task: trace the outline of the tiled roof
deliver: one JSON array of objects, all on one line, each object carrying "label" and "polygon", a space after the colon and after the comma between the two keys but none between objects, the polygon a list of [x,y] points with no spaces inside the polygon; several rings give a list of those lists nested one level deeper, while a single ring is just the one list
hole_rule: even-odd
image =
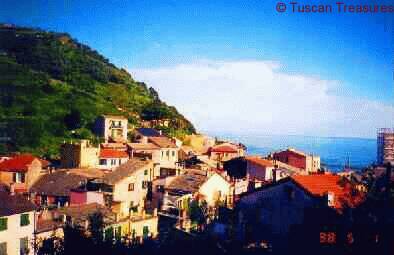
[{"label": "tiled roof", "polygon": [[193,193],[198,191],[202,184],[207,180],[207,176],[199,174],[199,173],[193,171],[189,171],[182,175],[180,175],[174,178],[171,182],[166,188],[166,189],[177,192],[189,193]]},{"label": "tiled roof", "polygon": [[130,176],[135,172],[145,166],[151,163],[153,161],[136,158],[132,158],[125,163],[116,168],[115,170],[106,174],[103,178],[104,183],[111,185],[113,185],[118,182],[125,178]]},{"label": "tiled roof", "polygon": [[128,146],[133,149],[136,150],[151,150],[160,149],[160,147],[152,143],[128,143]]},{"label": "tiled roof", "polygon": [[170,139],[167,137],[162,136],[160,137],[149,137],[149,141],[153,143],[161,148],[177,148],[176,144]]},{"label": "tiled roof", "polygon": [[56,211],[60,213],[60,214],[64,214],[71,217],[76,224],[80,224],[84,225],[85,221],[89,220],[89,218],[92,214],[96,213],[100,213],[103,215],[105,223],[110,223],[115,221],[115,214],[108,208],[104,206],[97,203],[88,203],[90,204],[72,205],[67,207],[61,208]]},{"label": "tiled roof", "polygon": [[25,172],[28,170],[28,166],[32,163],[34,159],[38,159],[41,163],[43,168],[47,166],[48,166],[49,162],[45,160],[40,159],[30,154],[22,154],[11,158],[12,159],[5,160],[0,163],[0,171],[8,171],[6,172],[13,171],[20,171]]},{"label": "tiled roof", "polygon": [[113,149],[101,149],[100,152],[100,158],[128,158],[129,156],[126,151],[117,150]]},{"label": "tiled roof", "polygon": [[237,149],[232,146],[231,146],[227,144],[222,144],[224,145],[219,145],[212,147],[210,151],[212,152],[227,153],[236,153],[238,152]]},{"label": "tiled roof", "polygon": [[24,196],[18,194],[12,195],[11,195],[6,192],[0,192],[0,216],[7,216],[33,211],[36,209],[35,205],[24,197]]},{"label": "tiled roof", "polygon": [[104,172],[100,170],[92,169],[73,169],[71,170],[58,170],[53,173],[51,173],[41,176],[39,180],[35,182],[31,188],[30,187],[30,192],[52,196],[70,196],[70,189],[75,189],[79,187],[88,180],[97,178],[102,177]]},{"label": "tiled roof", "polygon": [[118,149],[126,149],[126,144],[124,143],[101,143],[101,145],[100,146],[105,149],[115,148]]},{"label": "tiled roof", "polygon": [[137,128],[136,131],[140,134],[147,137],[158,137],[162,136],[159,131],[155,130],[157,129],[149,128]]},{"label": "tiled roof", "polygon": [[266,167],[273,167],[273,165],[272,161],[264,159],[260,157],[256,156],[247,156],[249,157],[244,158],[248,161],[261,166]]},{"label": "tiled roof", "polygon": [[349,183],[345,183],[345,185],[340,185],[341,178],[340,176],[331,174],[317,174],[315,175],[294,175],[291,177],[295,182],[313,195],[321,197],[330,192],[334,194],[334,208],[342,208],[342,203],[346,203],[350,206],[354,206],[362,201],[362,196],[357,196],[353,198],[350,197],[350,190]]}]

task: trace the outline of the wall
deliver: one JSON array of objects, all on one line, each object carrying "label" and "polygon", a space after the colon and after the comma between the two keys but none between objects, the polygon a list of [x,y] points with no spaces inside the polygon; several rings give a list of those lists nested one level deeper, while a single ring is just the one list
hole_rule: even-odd
[{"label": "wall", "polygon": [[[138,205],[146,196],[148,189],[144,189],[142,186],[142,181],[151,181],[151,175],[153,171],[153,165],[152,163],[144,167],[135,171],[132,176],[125,178],[114,185],[113,200],[118,202],[122,202],[120,210],[121,217],[127,216],[129,214],[130,202],[133,202],[134,206]],[[134,190],[129,192],[128,188],[130,183],[134,183]],[[145,170],[147,170],[147,175],[145,175]]]},{"label": "wall", "polygon": [[61,168],[72,168],[87,167],[85,168],[91,167],[93,168],[98,166],[99,147],[91,146],[87,140],[81,140],[80,143],[67,143],[62,145],[61,150]]},{"label": "wall", "polygon": [[281,152],[275,153],[274,156],[275,159],[295,167],[305,169],[306,167],[306,157],[302,155],[297,154],[291,151],[283,151]]},{"label": "wall", "polygon": [[[270,187],[268,187],[245,196],[240,199],[237,206],[237,213],[239,222],[238,229],[239,238],[244,238],[249,229],[254,229],[258,231],[253,233],[256,237],[266,231],[278,235],[286,235],[290,229],[291,225],[300,224],[304,221],[304,209],[313,205],[314,200],[310,197],[301,189],[291,181],[287,181]],[[289,196],[291,190],[293,195]]]},{"label": "wall", "polygon": [[207,201],[208,205],[212,206],[215,205],[219,191],[221,195],[220,200],[224,201],[229,194],[230,196],[230,184],[223,178],[217,174],[214,174],[200,187],[199,192],[200,194],[204,195],[206,201]]},{"label": "wall", "polygon": [[268,167],[253,163],[254,162],[248,161],[247,162],[247,174],[248,174],[250,179],[256,178],[260,180],[272,180],[273,178],[272,174],[273,168],[274,167]]},{"label": "wall", "polygon": [[42,164],[38,159],[34,159],[31,164],[28,168],[28,170],[26,174],[26,185],[28,189],[38,180],[41,175],[42,171]]},{"label": "wall", "polygon": [[0,243],[7,242],[7,249],[8,255],[19,255],[20,253],[19,248],[20,250],[20,238],[28,237],[29,250],[29,254],[33,254],[33,247],[31,247],[31,243],[33,242],[34,238],[33,234],[34,232],[34,212],[29,212],[29,218],[30,224],[26,226],[20,226],[20,220],[21,214],[16,214],[11,216],[5,217],[8,218],[8,229],[4,231],[0,231]]},{"label": "wall", "polygon": [[[120,130],[120,134],[119,138],[125,141],[127,141],[127,129],[128,121],[127,119],[119,118],[104,118],[104,138],[107,143],[108,139],[112,136],[112,130]],[[117,128],[111,128],[111,122],[114,121],[117,123],[120,121],[121,123],[121,129]]]},{"label": "wall", "polygon": [[[125,163],[130,159],[126,158],[105,158],[106,160],[106,164],[99,164],[98,167],[100,169],[110,169],[112,170],[116,168],[120,165]],[[115,164],[113,166],[112,164],[112,160],[115,160]]]}]

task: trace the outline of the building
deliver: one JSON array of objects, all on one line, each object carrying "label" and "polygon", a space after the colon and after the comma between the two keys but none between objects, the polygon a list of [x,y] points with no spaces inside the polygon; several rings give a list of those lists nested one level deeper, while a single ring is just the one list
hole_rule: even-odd
[{"label": "building", "polygon": [[230,143],[221,143],[223,144],[216,145],[212,147],[208,150],[209,158],[216,161],[220,163],[226,161],[231,160],[231,159],[244,156],[245,152],[245,150],[243,146],[239,144],[239,145],[234,144]]},{"label": "building", "polygon": [[92,145],[88,140],[81,140],[78,142],[74,142],[66,143],[62,144],[61,149],[61,168],[93,168],[99,166],[99,156],[100,148]]},{"label": "building", "polygon": [[111,172],[107,173],[102,179],[103,185],[102,190],[108,194],[106,198],[107,203],[118,216],[120,218],[128,217],[131,211],[139,206],[143,205],[149,191],[151,191],[151,182],[153,178],[153,162],[150,160],[136,158],[132,158]]},{"label": "building", "polygon": [[184,140],[184,144],[190,146],[196,153],[201,154],[207,153],[209,148],[213,147],[215,144],[215,139],[201,134],[193,134],[191,135],[187,135]]},{"label": "building", "polygon": [[394,128],[392,129],[387,128],[383,128],[378,130],[377,139],[377,163],[379,164],[390,163],[394,166]]},{"label": "building", "polygon": [[95,127],[96,134],[103,138],[104,138],[105,142],[127,142],[128,138],[127,139],[128,127],[128,119],[122,116],[108,115],[102,115],[96,120]]},{"label": "building", "polygon": [[231,207],[233,203],[233,197],[234,191],[231,180],[227,179],[222,175],[218,173],[214,173],[203,183],[199,189],[199,194],[201,199],[206,201],[208,205],[215,208],[218,204],[222,204]]},{"label": "building", "polygon": [[191,169],[187,169],[184,174],[177,176],[171,177],[169,181],[164,186],[160,187],[158,185],[156,192],[163,192],[164,194],[161,209],[166,212],[177,216],[182,215],[182,213],[188,206],[184,203],[189,203],[189,202],[199,190],[201,186],[207,179],[206,173],[198,170]]},{"label": "building", "polygon": [[150,137],[158,137],[162,136],[162,132],[157,130],[153,128],[139,128],[135,129],[135,139],[141,142],[141,140],[147,139]]},{"label": "building", "polygon": [[85,186],[88,181],[103,177],[105,173],[101,170],[97,169],[73,169],[69,170],[56,170],[55,172],[46,174],[41,177],[30,189],[30,195],[32,199],[36,205],[45,207],[48,206],[52,206],[57,207],[68,206],[70,202],[71,191]]},{"label": "building", "polygon": [[0,182],[12,188],[15,192],[27,192],[30,188],[40,177],[44,173],[46,168],[50,163],[46,161],[38,158],[30,154],[20,154],[3,161],[0,164]]},{"label": "building", "polygon": [[305,174],[315,173],[321,170],[320,161],[320,157],[315,155],[308,155],[302,152],[296,150],[292,148],[290,148],[284,151],[276,152],[272,155],[273,159],[279,161],[296,168],[303,169]]},{"label": "building", "polygon": [[245,157],[247,163],[247,167],[246,171],[248,178],[252,180],[254,179],[268,181],[272,181],[274,178],[274,165],[272,161],[256,156],[249,156]]},{"label": "building", "polygon": [[[318,174],[314,175],[297,175],[290,177],[284,178],[276,182],[262,186],[254,191],[243,194],[239,200],[236,207],[238,222],[238,234],[241,239],[246,239],[263,240],[269,238],[279,237],[279,240],[285,240],[285,237],[289,235],[292,229],[298,228],[308,221],[310,216],[317,219],[320,218],[320,222],[331,221],[321,212],[332,212],[328,215],[340,215],[345,206],[354,207],[362,202],[362,195],[352,193],[348,182],[342,180],[340,176],[329,174]],[[318,241],[318,234],[316,238]]]},{"label": "building", "polygon": [[126,163],[129,159],[129,155],[127,151],[122,150],[110,149],[101,149],[99,155],[99,163],[98,168],[103,169],[109,169],[113,170],[114,169],[122,164]]},{"label": "building", "polygon": [[151,137],[147,140],[151,143],[159,147],[160,149],[159,162],[159,172],[155,172],[154,175],[156,177],[163,177],[175,175],[179,174],[179,167],[180,169],[179,163],[178,156],[180,148],[176,146],[172,139],[163,136],[161,137]]},{"label": "building", "polygon": [[5,192],[0,192],[0,254],[16,255],[23,254],[34,254],[34,249],[32,245],[34,241],[35,205],[19,194],[9,194]]}]

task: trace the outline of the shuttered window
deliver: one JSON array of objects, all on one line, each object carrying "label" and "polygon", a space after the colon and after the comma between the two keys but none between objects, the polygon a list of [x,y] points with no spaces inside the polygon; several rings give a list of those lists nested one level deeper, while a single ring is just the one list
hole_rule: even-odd
[{"label": "shuttered window", "polygon": [[30,224],[29,218],[29,214],[21,214],[20,221],[20,226],[26,226]]},{"label": "shuttered window", "polygon": [[7,230],[8,226],[7,227],[8,219],[6,218],[0,218],[0,231],[2,231]]}]

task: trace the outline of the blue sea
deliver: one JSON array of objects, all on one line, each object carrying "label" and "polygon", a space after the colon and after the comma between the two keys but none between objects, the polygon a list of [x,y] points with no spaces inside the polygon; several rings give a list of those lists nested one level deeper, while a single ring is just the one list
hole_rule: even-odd
[{"label": "blue sea", "polygon": [[260,155],[265,156],[271,152],[291,147],[308,153],[312,153],[320,156],[322,165],[323,166],[332,171],[342,171],[348,160],[352,169],[361,169],[368,166],[376,161],[376,153],[377,149],[376,139],[356,138],[322,137],[287,135],[245,135],[223,134],[211,134],[209,135],[223,139],[227,139],[236,142],[240,142],[247,146],[247,154],[252,155]]}]

